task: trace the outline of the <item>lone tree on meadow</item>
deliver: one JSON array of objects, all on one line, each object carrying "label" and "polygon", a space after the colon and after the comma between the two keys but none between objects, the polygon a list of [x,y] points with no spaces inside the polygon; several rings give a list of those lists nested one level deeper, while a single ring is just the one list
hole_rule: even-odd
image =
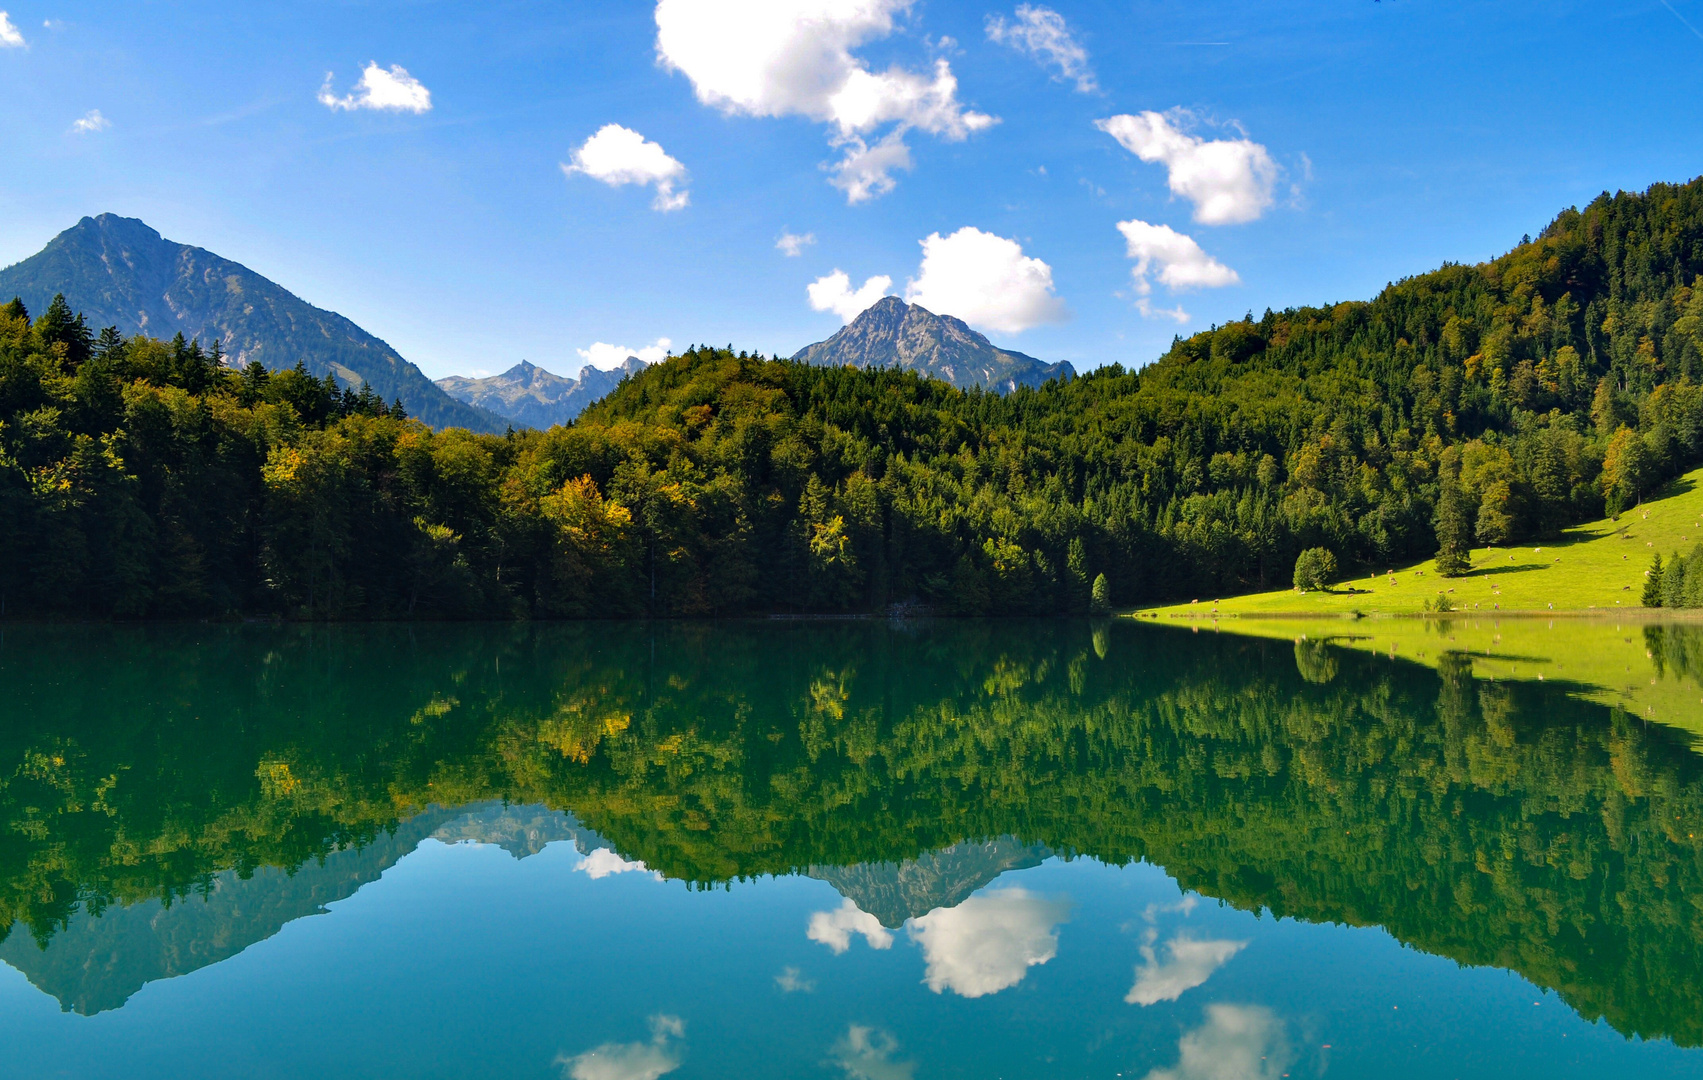
[{"label": "lone tree on meadow", "polygon": [[1467,499],[1459,484],[1459,452],[1451,447],[1443,455],[1440,490],[1434,523],[1438,546],[1436,565],[1438,573],[1446,578],[1464,575],[1470,568],[1470,551],[1473,534]]},{"label": "lone tree on meadow", "polygon": [[1303,592],[1324,589],[1337,574],[1337,562],[1333,552],[1323,546],[1305,549],[1298,557],[1295,566],[1293,579],[1295,588]]}]

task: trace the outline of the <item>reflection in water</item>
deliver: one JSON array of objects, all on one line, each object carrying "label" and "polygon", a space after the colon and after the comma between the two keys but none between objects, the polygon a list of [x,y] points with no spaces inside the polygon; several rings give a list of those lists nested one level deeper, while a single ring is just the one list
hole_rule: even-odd
[{"label": "reflection in water", "polygon": [[881,950],[891,948],[893,937],[874,916],[860,910],[849,897],[833,910],[812,913],[807,929],[807,939],[826,945],[837,955],[844,953],[850,948],[852,934],[862,934],[870,948]]},{"label": "reflection in water", "polygon": [[925,983],[936,993],[948,989],[968,999],[999,992],[1022,981],[1029,967],[1046,963],[1057,954],[1057,926],[1068,918],[1069,906],[1066,900],[1038,897],[1018,887],[996,889],[976,895],[953,908],[940,908],[911,921],[909,933],[921,945],[926,961]]},{"label": "reflection in water", "polygon": [[887,1032],[853,1024],[844,1036],[836,1042],[831,1052],[833,1062],[841,1068],[850,1080],[913,1080],[915,1063],[891,1060],[898,1049],[897,1041]]},{"label": "reflection in water", "polygon": [[[645,872],[649,870],[642,861],[631,861],[623,859],[611,848],[603,847],[593,851],[584,858],[576,868],[577,871],[586,873],[591,879],[596,880],[614,874],[633,872]],[[656,877],[661,878],[660,873]]]},{"label": "reflection in water", "polygon": [[1184,1035],[1179,1044],[1179,1061],[1175,1067],[1151,1071],[1145,1080],[1276,1080],[1284,1075],[1294,1057],[1282,1024],[1270,1009],[1258,1006],[1215,1004],[1206,1008],[1207,1022]]},{"label": "reflection in water", "polygon": [[1216,940],[1197,940],[1182,932],[1165,943],[1167,960],[1161,963],[1153,944],[1157,937],[1157,931],[1150,929],[1140,951],[1145,962],[1136,969],[1136,981],[1124,999],[1127,1003],[1145,1006],[1178,999],[1182,994],[1203,984],[1219,969],[1247,945],[1248,941]]},{"label": "reflection in water", "polygon": [[685,1024],[679,1017],[658,1014],[650,1019],[652,1038],[649,1042],[606,1043],[576,1056],[559,1059],[564,1075],[572,1080],[654,1080],[679,1068],[682,1060],[669,1041],[684,1038]]},{"label": "reflection in water", "polygon": [[776,983],[783,993],[809,993],[814,991],[816,986],[815,981],[804,977],[800,969],[794,966],[788,965],[775,978]]},{"label": "reflection in water", "polygon": [[[1703,759],[1671,732],[1546,684],[1492,682],[1445,658],[1433,666],[1327,647],[1271,642],[1128,623],[847,625],[382,627],[6,628],[0,659],[0,927],[0,957],[78,1012],[115,1008],[141,985],[218,962],[373,881],[424,836],[480,840],[457,806],[493,807],[490,840],[531,852],[559,833],[587,854],[586,874],[618,864],[699,885],[802,872],[833,883],[851,902],[811,920],[811,938],[843,952],[855,932],[875,946],[909,918],[934,989],[988,996],[1057,952],[1060,902],[984,886],[1002,872],[1058,854],[1161,865],[1180,885],[1241,909],[1328,923],[1383,926],[1406,944],[1462,963],[1510,968],[1624,1034],[1703,1043]],[[1130,999],[1171,1000],[1233,942],[1202,937],[1151,941]],[[1184,1039],[1178,1071],[1218,1047],[1282,1038],[1281,1027],[1232,1008]],[[1698,628],[1664,627],[1650,642],[1651,661],[1694,679]],[[669,1041],[630,1044],[678,1059]]]}]

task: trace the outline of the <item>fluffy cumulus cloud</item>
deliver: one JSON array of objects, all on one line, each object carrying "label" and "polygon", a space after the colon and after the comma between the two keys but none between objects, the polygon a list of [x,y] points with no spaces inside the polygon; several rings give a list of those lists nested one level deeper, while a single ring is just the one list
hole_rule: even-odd
[{"label": "fluffy cumulus cloud", "polygon": [[681,1062],[680,1056],[670,1044],[671,1039],[681,1039],[684,1034],[684,1023],[677,1016],[659,1015],[651,1018],[652,1039],[648,1042],[606,1043],[579,1055],[558,1058],[557,1063],[568,1080],[654,1080],[677,1069]]},{"label": "fluffy cumulus cloud", "polygon": [[432,109],[431,92],[400,65],[393,65],[387,70],[370,61],[352,91],[341,98],[333,90],[334,75],[328,72],[318,96],[319,102],[331,109],[349,111],[364,109],[422,114]]},{"label": "fluffy cumulus cloud", "polygon": [[635,357],[647,364],[660,362],[668,356],[672,340],[662,336],[651,345],[636,349],[623,345],[595,342],[587,349],[575,349],[586,365],[601,370],[612,370],[621,366],[629,357]]},{"label": "fluffy cumulus cloud", "polygon": [[1175,292],[1204,288],[1215,288],[1238,284],[1240,280],[1235,271],[1207,255],[1195,240],[1168,227],[1133,219],[1117,223],[1117,228],[1125,238],[1128,256],[1136,262],[1132,270],[1133,283],[1139,297],[1138,306],[1144,315],[1163,315],[1185,323],[1189,316],[1179,308],[1169,311],[1153,307],[1147,299],[1152,289],[1151,277],[1157,277],[1160,283]]},{"label": "fluffy cumulus cloud", "polygon": [[1055,295],[1051,267],[1040,259],[1026,256],[1018,242],[967,226],[946,237],[934,233],[921,242],[923,257],[918,276],[907,283],[906,299],[936,313],[953,315],[973,325],[1000,332],[1015,333],[1042,324],[1060,322],[1069,315],[1061,299]]},{"label": "fluffy cumulus cloud", "polygon": [[69,131],[73,134],[90,134],[106,130],[111,124],[98,109],[91,111],[74,121]]},{"label": "fluffy cumulus cloud", "polygon": [[10,19],[6,11],[0,9],[0,48],[21,48],[26,46],[26,41],[17,27]]},{"label": "fluffy cumulus cloud", "polygon": [[893,1060],[893,1055],[898,1051],[898,1043],[889,1033],[864,1026],[850,1025],[846,1035],[838,1039],[831,1049],[831,1061],[841,1069],[849,1080],[913,1080],[915,1066],[913,1062]]},{"label": "fluffy cumulus cloud", "polygon": [[807,295],[811,308],[818,311],[831,311],[847,323],[887,294],[892,284],[891,277],[883,275],[872,276],[859,288],[853,290],[850,276],[836,268],[831,274],[819,278],[807,286]]},{"label": "fluffy cumulus cloud", "polygon": [[936,994],[947,989],[970,999],[995,993],[1021,982],[1029,967],[1046,963],[1057,954],[1057,926],[1068,918],[1068,905],[1064,901],[1040,897],[1020,888],[1006,888],[975,895],[954,908],[939,908],[909,922],[909,934],[921,944],[926,962],[925,982]]},{"label": "fluffy cumulus cloud", "polygon": [[989,15],[985,24],[988,40],[1008,45],[1048,66],[1056,69],[1056,78],[1074,82],[1078,91],[1090,94],[1098,89],[1085,49],[1070,31],[1062,15],[1046,7],[1019,4],[1011,21],[1000,15]]},{"label": "fluffy cumulus cloud", "polygon": [[932,72],[918,73],[895,65],[877,72],[852,51],[895,32],[895,17],[909,9],[912,0],[659,0],[655,12],[658,60],[689,79],[700,102],[728,113],[762,117],[800,116],[830,125],[832,142],[845,156],[832,170],[833,181],[854,204],[892,189],[892,171],[910,167],[904,134],[917,129],[946,139],[960,139],[997,121],[965,107],[959,99],[957,82],[944,58],[936,61]]},{"label": "fluffy cumulus cloud", "polygon": [[849,950],[852,934],[862,935],[871,948],[881,950],[890,948],[894,937],[873,915],[863,912],[848,898],[838,908],[811,914],[807,930],[807,939],[826,945],[838,956]]},{"label": "fluffy cumulus cloud", "polygon": [[689,203],[689,191],[675,189],[686,182],[687,172],[681,162],[667,154],[658,143],[647,140],[637,132],[617,124],[606,124],[572,153],[572,163],[561,166],[566,175],[583,174],[611,186],[630,184],[656,187],[654,208],[664,212],[682,209]]},{"label": "fluffy cumulus cloud", "polygon": [[597,880],[611,875],[632,872],[650,872],[642,861],[627,861],[610,848],[600,848],[583,858],[575,869],[588,875],[591,879]]},{"label": "fluffy cumulus cloud", "polygon": [[1207,1023],[1185,1034],[1179,1042],[1179,1062],[1173,1068],[1152,1070],[1145,1080],[1277,1080],[1284,1076],[1293,1057],[1282,1024],[1270,1010],[1263,1007],[1218,1004],[1207,1007]]},{"label": "fluffy cumulus cloud", "polygon": [[775,247],[787,257],[799,257],[803,252],[804,248],[814,245],[816,240],[813,233],[797,234],[789,232],[784,232],[777,240]]},{"label": "fluffy cumulus cloud", "polygon": [[1248,139],[1206,140],[1190,134],[1178,126],[1191,118],[1182,110],[1166,114],[1149,111],[1136,115],[1120,115],[1097,121],[1095,125],[1145,162],[1164,164],[1168,171],[1168,186],[1173,193],[1194,203],[1194,220],[1211,226],[1255,221],[1271,203],[1278,169],[1265,147]]},{"label": "fluffy cumulus cloud", "polygon": [[1167,960],[1160,962],[1151,940],[1140,949],[1145,962],[1137,968],[1135,983],[1124,999],[1127,1003],[1148,1006],[1164,1001],[1174,1001],[1187,991],[1203,984],[1221,967],[1247,945],[1247,941],[1213,940],[1196,940],[1186,935],[1180,934],[1166,943]]}]

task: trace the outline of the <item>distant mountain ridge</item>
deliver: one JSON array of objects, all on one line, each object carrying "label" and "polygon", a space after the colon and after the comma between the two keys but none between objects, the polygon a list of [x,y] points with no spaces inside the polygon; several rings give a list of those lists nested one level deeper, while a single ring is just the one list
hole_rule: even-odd
[{"label": "distant mountain ridge", "polygon": [[1028,355],[999,348],[958,318],[936,314],[892,295],[877,301],[830,338],[800,350],[791,359],[820,366],[900,367],[945,381],[962,389],[981,387],[1004,393],[1022,386],[1036,387],[1053,379],[1071,380],[1076,374],[1068,360],[1050,365]]},{"label": "distant mountain ridge", "polygon": [[55,294],[63,293],[72,309],[83,313],[94,331],[111,324],[127,336],[139,333],[168,340],[179,332],[209,348],[217,338],[230,362],[241,365],[257,360],[273,371],[292,367],[299,361],[318,377],[332,372],[347,385],[369,384],[384,400],[400,399],[408,413],[434,427],[464,427],[479,431],[501,431],[505,425],[497,417],[450,396],[392,348],[341,315],[315,307],[250,269],[198,247],[169,241],[140,220],[103,214],[85,218],[53,239],[40,252],[0,272],[0,295],[21,298],[32,314],[44,311]]},{"label": "distant mountain ridge", "polygon": [[577,378],[559,376],[524,360],[501,374],[478,379],[462,376],[450,376],[437,380],[436,384],[453,398],[493,413],[519,426],[545,428],[570,422],[590,404],[600,399],[616,387],[628,375],[644,369],[647,365],[637,357],[630,357],[617,368],[606,371],[586,365]]}]

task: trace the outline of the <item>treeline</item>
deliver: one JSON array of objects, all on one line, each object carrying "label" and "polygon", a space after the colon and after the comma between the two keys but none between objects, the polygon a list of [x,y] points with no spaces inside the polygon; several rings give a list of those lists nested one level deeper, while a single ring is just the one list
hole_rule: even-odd
[{"label": "treeline", "polygon": [[61,304],[32,322],[16,303],[0,319],[0,606],[6,613],[143,616],[267,613],[308,618],[664,616],[878,611],[900,603],[963,614],[1086,611],[1102,574],[1104,603],[1229,593],[1290,582],[1299,552],[1321,547],[1346,571],[1442,554],[1446,572],[1466,567],[1472,545],[1519,542],[1634,504],[1703,453],[1703,181],[1604,197],[1560,216],[1536,239],[1487,264],[1446,268],[1393,285],[1372,301],[1266,313],[1189,337],[1139,374],[1112,365],[1075,380],[997,397],[886,370],[822,369],[697,348],[633,377],[569,427],[488,436],[432,431],[374,400],[291,372],[232,371],[197,345],[91,335]]}]

